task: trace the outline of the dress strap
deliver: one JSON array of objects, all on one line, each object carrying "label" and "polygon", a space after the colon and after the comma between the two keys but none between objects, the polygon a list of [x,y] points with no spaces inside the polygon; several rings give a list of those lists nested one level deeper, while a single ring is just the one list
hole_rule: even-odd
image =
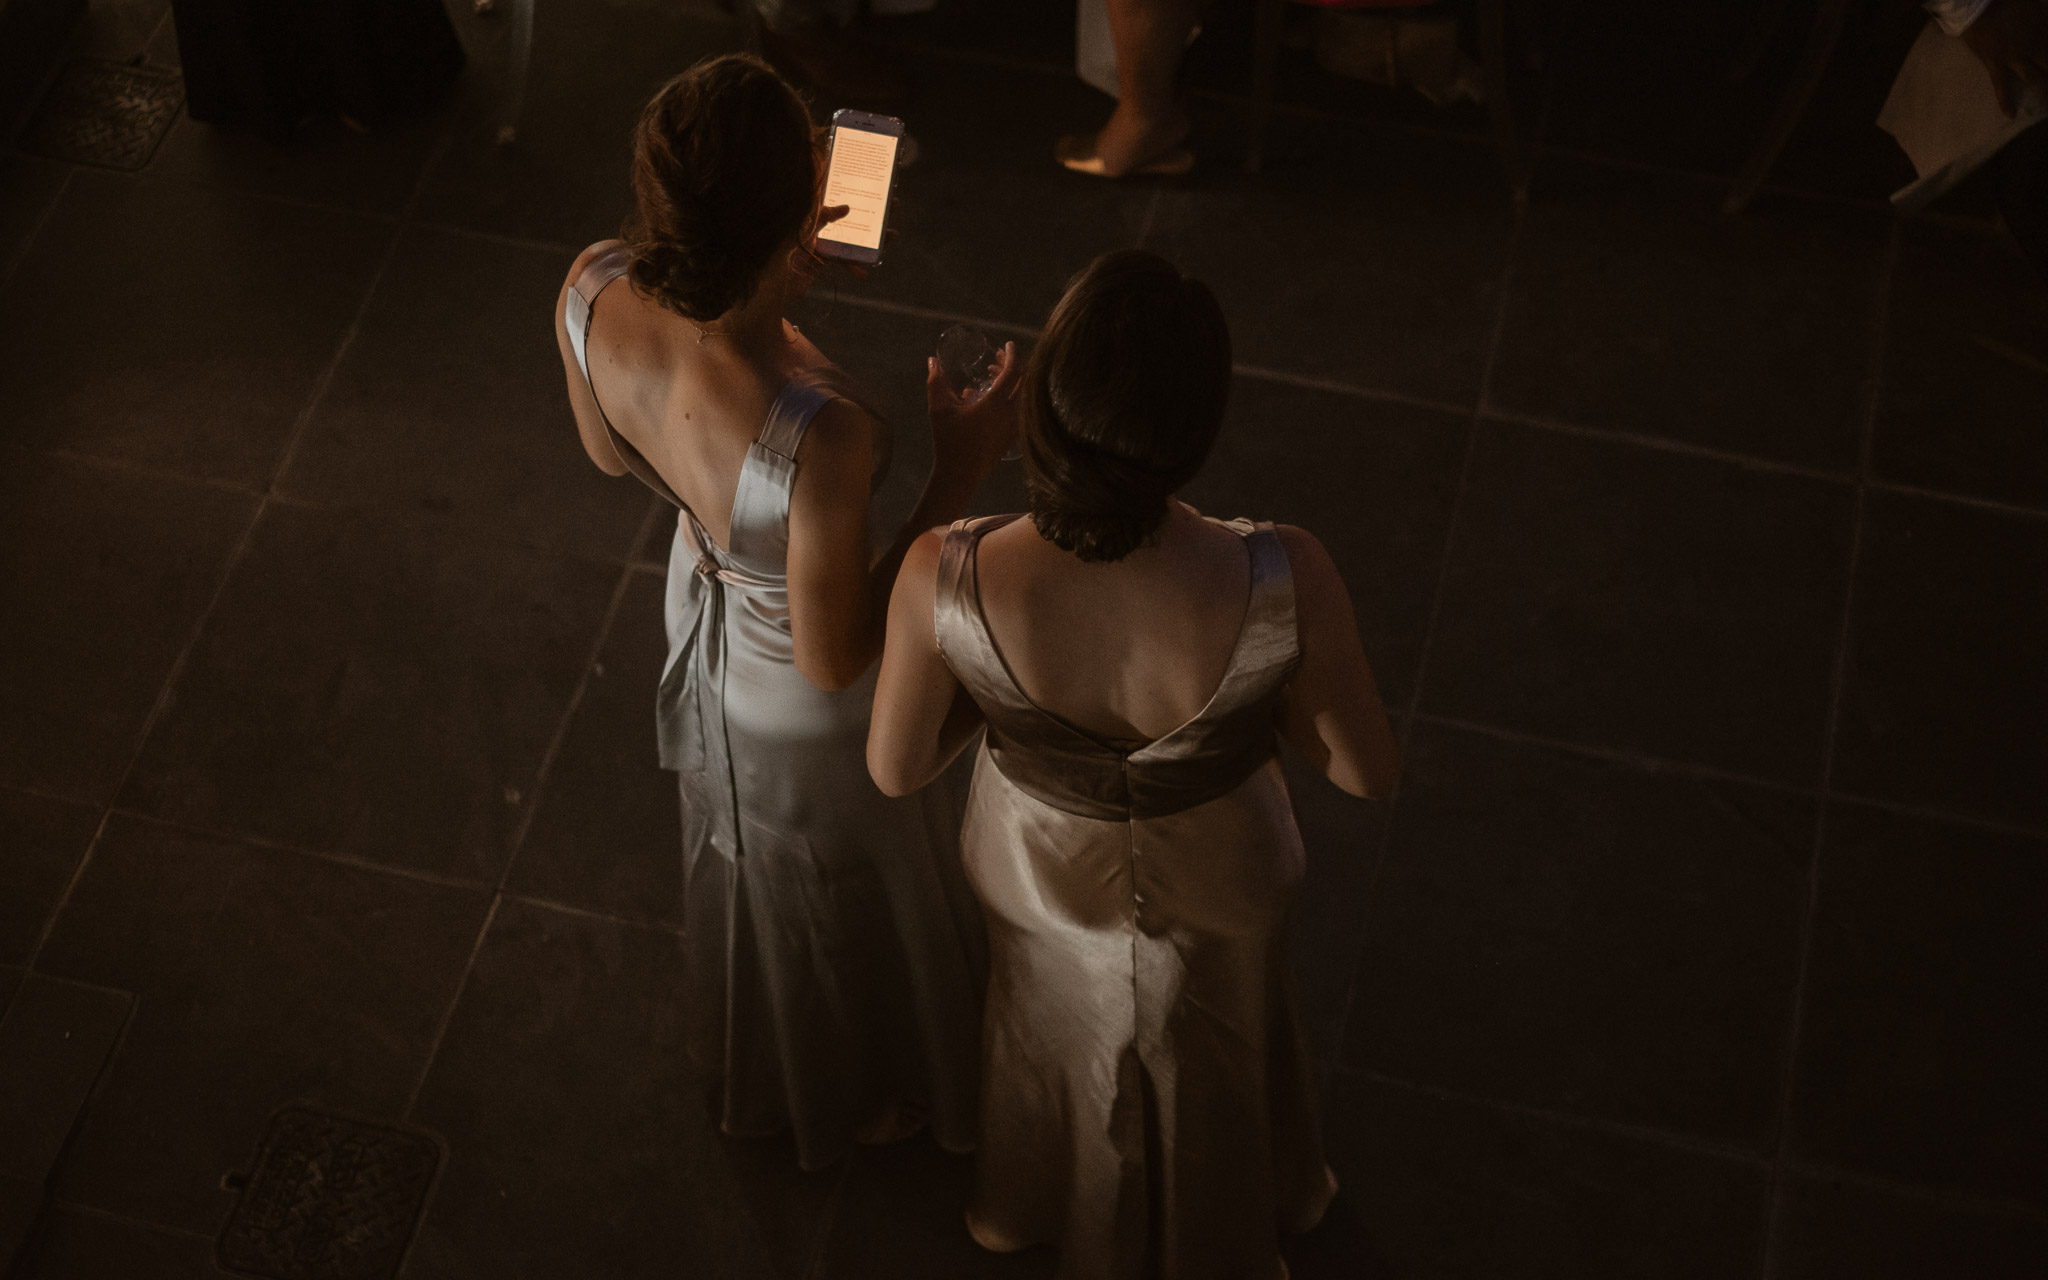
[{"label": "dress strap", "polygon": [[590,379],[587,351],[587,339],[595,304],[599,295],[614,281],[627,273],[632,261],[630,250],[624,245],[616,245],[593,256],[572,283],[565,309],[565,321],[572,349],[588,383]]},{"label": "dress strap", "polygon": [[630,251],[625,245],[616,245],[593,256],[572,283],[565,305],[565,324],[572,348],[612,445],[631,473],[661,497],[679,508],[686,506],[650,462],[611,424],[602,407],[589,371],[587,343],[597,297],[613,282],[628,272],[632,260]]},{"label": "dress strap", "polygon": [[804,434],[817,413],[823,406],[840,395],[821,371],[806,371],[795,376],[786,383],[771,406],[757,441],[762,447],[793,461]]},{"label": "dress strap", "polygon": [[1246,673],[1292,667],[1299,659],[1299,639],[1292,571],[1285,548],[1272,522],[1239,520],[1225,524],[1243,536],[1251,563],[1252,584],[1240,646],[1234,664]]}]

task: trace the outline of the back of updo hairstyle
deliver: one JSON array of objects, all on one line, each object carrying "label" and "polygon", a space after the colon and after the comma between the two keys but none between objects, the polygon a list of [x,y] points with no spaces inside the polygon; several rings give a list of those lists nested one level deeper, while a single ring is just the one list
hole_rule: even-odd
[{"label": "back of updo hairstyle", "polygon": [[1147,544],[1164,521],[1171,496],[1199,472],[1220,430],[1228,397],[1231,355],[1227,325],[1212,291],[1162,258],[1139,249],[1106,253],[1073,279],[1051,316],[1026,370],[1021,407],[1024,471],[1032,521],[1044,537],[1086,562],[1114,562]]},{"label": "back of updo hairstyle", "polygon": [[668,309],[694,321],[707,322],[748,300],[775,251],[802,232],[815,207],[816,183],[813,124],[802,100],[778,74],[751,54],[732,54],[704,60],[663,85],[643,110],[635,130],[632,179],[638,205],[622,234],[632,254],[630,277],[636,287]]}]

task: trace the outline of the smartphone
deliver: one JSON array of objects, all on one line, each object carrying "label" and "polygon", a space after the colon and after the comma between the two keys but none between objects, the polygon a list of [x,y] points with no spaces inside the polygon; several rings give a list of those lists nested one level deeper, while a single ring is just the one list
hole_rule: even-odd
[{"label": "smartphone", "polygon": [[880,263],[898,154],[904,135],[904,123],[897,118],[843,108],[832,115],[829,158],[822,203],[825,207],[847,205],[849,213],[819,229],[818,253],[868,265]]}]

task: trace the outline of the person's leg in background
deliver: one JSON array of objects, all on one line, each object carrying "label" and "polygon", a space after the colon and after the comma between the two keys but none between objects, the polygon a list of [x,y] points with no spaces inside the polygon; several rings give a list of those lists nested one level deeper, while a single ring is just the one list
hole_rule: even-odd
[{"label": "person's leg in background", "polygon": [[[1104,127],[1092,138],[1062,138],[1056,154],[1068,168],[1113,177],[1135,172],[1177,173],[1192,167],[1192,156],[1184,146],[1191,123],[1175,89],[1180,63],[1198,20],[1197,0],[1106,0],[1108,32],[1114,52],[1117,105]],[[1081,15],[1083,77],[1106,88],[1090,70],[1090,12]],[[1105,0],[1081,0],[1085,7]]]}]

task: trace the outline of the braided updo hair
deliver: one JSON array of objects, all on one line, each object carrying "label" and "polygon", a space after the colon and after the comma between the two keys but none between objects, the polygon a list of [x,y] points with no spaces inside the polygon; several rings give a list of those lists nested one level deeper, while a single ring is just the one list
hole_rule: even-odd
[{"label": "braided updo hair", "polygon": [[1074,278],[1049,319],[1027,369],[1021,407],[1024,472],[1032,522],[1045,538],[1087,562],[1116,562],[1150,541],[1165,519],[1171,496],[1199,472],[1218,435],[1227,402],[1231,364],[1229,335],[1220,307],[1210,290],[1159,256],[1138,249],[1104,254]]},{"label": "braided updo hair", "polygon": [[638,203],[622,234],[632,254],[629,276],[638,290],[685,318],[704,323],[749,300],[776,250],[803,232],[815,210],[818,184],[813,124],[805,104],[780,76],[752,54],[733,54],[703,60],[665,84],[644,108],[634,133],[633,185]]}]

